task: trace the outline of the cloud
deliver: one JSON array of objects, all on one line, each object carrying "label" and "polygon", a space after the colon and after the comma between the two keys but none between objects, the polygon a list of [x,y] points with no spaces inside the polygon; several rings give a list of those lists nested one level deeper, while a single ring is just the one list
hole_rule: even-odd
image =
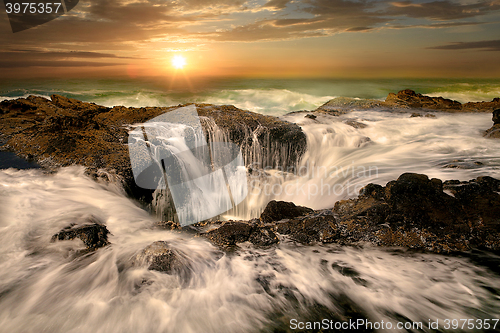
[{"label": "cloud", "polygon": [[455,50],[478,49],[482,49],[482,51],[500,51],[500,40],[486,40],[488,41],[465,42],[456,42],[446,45],[431,47],[427,49],[450,50]]},{"label": "cloud", "polygon": [[134,57],[117,56],[119,55],[106,53],[85,51],[54,51],[32,50],[12,49],[12,50],[0,52],[0,57],[4,59],[11,57],[19,58],[21,56],[26,55],[39,57],[46,57],[62,59],[67,58],[104,58],[127,59],[138,59]]},{"label": "cloud", "polygon": [[269,8],[275,10],[280,10],[285,8],[286,6],[291,0],[270,0],[262,7],[266,8]]},{"label": "cloud", "polygon": [[113,66],[124,65],[121,63],[94,62],[88,61],[42,61],[38,60],[16,61],[8,61],[0,60],[0,68],[10,69],[13,68],[18,68],[41,67],[100,67]]},{"label": "cloud", "polygon": [[449,20],[469,18],[483,15],[500,9],[500,5],[498,3],[486,1],[481,1],[471,4],[462,4],[446,0],[422,3],[407,1],[391,2],[389,7],[386,11],[387,14],[393,16],[401,15],[413,18],[425,18],[433,20]]}]

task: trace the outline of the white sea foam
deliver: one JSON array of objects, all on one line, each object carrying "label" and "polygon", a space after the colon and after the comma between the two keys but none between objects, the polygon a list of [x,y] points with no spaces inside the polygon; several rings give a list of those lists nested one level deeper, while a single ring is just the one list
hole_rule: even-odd
[{"label": "white sea foam", "polygon": [[[280,324],[281,312],[284,318],[304,318],[321,315],[333,320],[343,319],[345,299],[372,321],[423,321],[452,318],[492,319],[500,312],[500,300],[490,291],[499,286],[500,278],[484,268],[477,266],[468,259],[428,254],[395,252],[373,247],[353,248],[331,245],[303,247],[284,242],[276,248],[257,249],[245,243],[234,254],[223,254],[206,241],[187,234],[151,229],[154,220],[113,185],[97,183],[84,175],[82,167],[61,168],[56,174],[44,174],[39,170],[0,170],[0,327],[3,332],[171,332],[251,332],[268,331],[273,327],[288,328],[289,324],[287,319]],[[134,267],[128,264],[135,253],[156,240],[167,241],[172,248],[185,253],[193,271],[190,278],[148,270],[144,267]],[[79,240],[50,243],[51,236],[70,223],[81,223],[91,216],[106,224],[110,232],[111,245],[86,258],[75,259],[70,255],[84,246]],[[323,305],[329,312],[316,313],[314,304]]]}]

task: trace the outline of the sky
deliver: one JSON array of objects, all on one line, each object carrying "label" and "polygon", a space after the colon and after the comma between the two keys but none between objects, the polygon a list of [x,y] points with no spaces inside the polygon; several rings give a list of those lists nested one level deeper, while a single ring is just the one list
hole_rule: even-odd
[{"label": "sky", "polygon": [[[403,0],[368,1],[364,0],[170,0],[80,0],[76,6],[64,15],[44,24],[13,34],[4,6],[0,15],[0,78],[75,77],[132,77],[178,75],[190,76],[251,77],[350,77],[354,78],[399,77],[494,77],[500,76],[500,0],[439,0],[435,1]],[[186,59],[186,67],[177,70],[172,64],[172,58],[180,55]]]}]

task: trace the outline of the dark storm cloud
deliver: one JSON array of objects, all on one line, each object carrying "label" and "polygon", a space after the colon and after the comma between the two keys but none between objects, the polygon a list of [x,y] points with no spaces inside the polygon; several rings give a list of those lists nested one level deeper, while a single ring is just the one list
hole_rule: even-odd
[{"label": "dark storm cloud", "polygon": [[482,1],[472,4],[462,4],[446,0],[444,1],[436,1],[424,3],[420,3],[408,1],[390,2],[391,7],[387,10],[387,14],[396,16],[401,15],[414,18],[426,18],[434,20],[448,20],[470,18],[486,14],[500,9],[500,4],[494,2]]},{"label": "dark storm cloud", "polygon": [[500,51],[500,40],[486,40],[488,41],[465,42],[457,42],[446,45],[431,47],[428,49],[449,50],[456,50],[479,49],[483,49],[483,51]]}]

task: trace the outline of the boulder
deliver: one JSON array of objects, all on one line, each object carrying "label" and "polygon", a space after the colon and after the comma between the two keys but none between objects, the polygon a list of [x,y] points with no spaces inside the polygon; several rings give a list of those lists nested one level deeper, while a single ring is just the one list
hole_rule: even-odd
[{"label": "boulder", "polygon": [[66,240],[72,240],[78,238],[83,241],[88,250],[93,251],[99,248],[106,246],[110,244],[108,240],[107,236],[109,232],[105,226],[96,222],[91,224],[83,225],[71,225],[63,229],[59,232],[51,237],[51,242]]},{"label": "boulder", "polygon": [[414,91],[409,89],[401,90],[397,94],[391,93],[388,95],[384,103],[384,106],[388,106],[408,108],[420,108],[438,110],[461,110],[462,106],[460,102],[455,101],[448,99],[440,97],[431,97],[420,94]]},{"label": "boulder", "polygon": [[297,206],[291,202],[279,201],[271,200],[267,205],[260,217],[260,218],[264,223],[269,222],[278,221],[284,219],[289,219],[309,213],[313,212],[313,210],[307,207]]},{"label": "boulder", "polygon": [[257,246],[267,246],[278,243],[279,239],[271,228],[264,226],[246,222],[241,222],[227,221],[219,227],[208,232],[203,235],[216,244],[223,247],[236,245],[236,244],[248,241]]}]

